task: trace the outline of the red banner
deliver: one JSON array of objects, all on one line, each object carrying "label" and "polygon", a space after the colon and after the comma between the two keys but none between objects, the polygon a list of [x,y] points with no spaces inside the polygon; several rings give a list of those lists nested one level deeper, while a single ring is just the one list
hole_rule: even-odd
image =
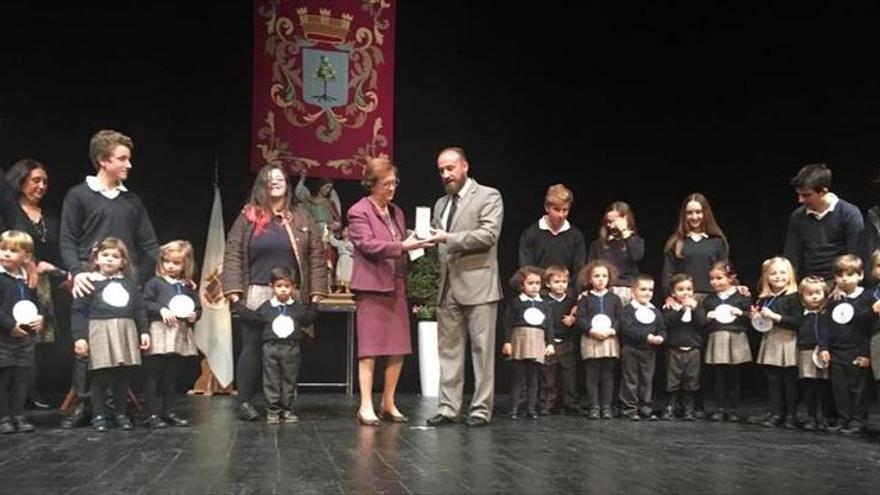
[{"label": "red banner", "polygon": [[281,165],[293,176],[305,171],[308,176],[350,179],[360,179],[367,160],[373,157],[391,157],[393,126],[395,0],[255,0],[255,31],[253,79],[252,170],[256,170],[269,163]]}]

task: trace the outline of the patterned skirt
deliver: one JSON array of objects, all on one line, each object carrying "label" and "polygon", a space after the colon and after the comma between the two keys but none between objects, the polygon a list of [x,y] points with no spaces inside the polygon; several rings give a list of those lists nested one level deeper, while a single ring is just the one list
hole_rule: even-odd
[{"label": "patterned skirt", "polygon": [[602,341],[593,338],[588,335],[582,335],[580,349],[582,359],[620,358],[620,348],[617,336],[612,336]]},{"label": "patterned skirt", "polygon": [[879,333],[872,336],[870,343],[871,359],[871,363],[873,371],[873,375],[874,379],[880,381],[880,333]]},{"label": "patterned skirt", "polygon": [[516,360],[534,360],[542,364],[544,363],[544,355],[546,347],[545,340],[545,334],[542,329],[527,327],[514,327],[511,332],[511,340],[512,350],[511,359]]},{"label": "patterned skirt", "polygon": [[141,365],[140,340],[134,320],[127,318],[117,318],[115,319],[104,319],[90,320],[88,328],[89,366],[90,370],[122,366]]},{"label": "patterned skirt", "polygon": [[153,321],[150,326],[151,344],[149,349],[144,353],[148,355],[177,354],[183,356],[193,356],[197,355],[197,349],[194,340],[191,322],[179,319],[177,327],[168,327],[161,321]]},{"label": "patterned skirt", "polygon": [[40,274],[38,278],[36,289],[37,299],[40,305],[43,318],[43,326],[42,330],[38,335],[38,343],[53,343],[56,341],[57,329],[57,325],[52,294],[51,280],[48,274]]},{"label": "patterned skirt", "polygon": [[795,331],[774,326],[771,330],[764,335],[761,341],[758,353],[757,360],[758,364],[780,367],[794,367],[798,365],[797,334]]},{"label": "patterned skirt", "polygon": [[743,332],[733,332],[721,330],[721,331],[710,332],[705,352],[705,363],[710,365],[721,364],[734,365],[753,361],[747,335]]},{"label": "patterned skirt", "polygon": [[632,291],[630,287],[620,286],[612,286],[611,291],[621,299],[623,306],[629,305],[632,300]]},{"label": "patterned skirt", "polygon": [[829,379],[829,373],[828,369],[821,369],[815,366],[812,358],[814,350],[802,349],[798,351],[798,375],[800,379],[820,379],[825,380]]}]

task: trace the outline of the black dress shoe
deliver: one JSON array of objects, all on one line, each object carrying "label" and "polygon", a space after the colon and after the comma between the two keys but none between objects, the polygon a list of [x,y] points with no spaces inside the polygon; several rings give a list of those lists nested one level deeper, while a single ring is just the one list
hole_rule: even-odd
[{"label": "black dress shoe", "polygon": [[428,419],[425,423],[429,426],[441,426],[458,424],[462,421],[456,417],[452,417],[443,415],[438,413],[434,416]]},{"label": "black dress shoe", "polygon": [[70,429],[86,425],[88,420],[84,403],[80,402],[74,406],[73,410],[66,416],[62,419],[61,428]]},{"label": "black dress shoe", "polygon": [[13,423],[11,418],[9,416],[5,416],[0,419],[0,434],[8,434],[15,433],[16,429]]},{"label": "black dress shoe", "polygon": [[15,428],[17,432],[34,432],[34,426],[29,422],[27,420],[24,416],[15,416],[12,421]]},{"label": "black dress shoe", "polygon": [[185,419],[173,412],[166,415],[165,418],[166,423],[174,427],[188,427],[190,426],[189,422]]},{"label": "black dress shoe", "polygon": [[166,422],[159,416],[155,414],[153,414],[148,417],[144,423],[144,426],[151,429],[163,429],[168,426]]},{"label": "black dress shoe", "polygon": [[537,420],[539,416],[539,413],[535,411],[528,411],[526,415],[527,419],[533,420]]},{"label": "black dress shoe", "polygon": [[100,414],[94,416],[91,421],[91,426],[93,431],[100,432],[107,432],[107,422],[105,416]]},{"label": "black dress shoe", "polygon": [[25,403],[25,408],[31,410],[37,410],[42,411],[51,410],[51,406],[48,404],[39,400],[34,400],[28,399]]},{"label": "black dress shoe", "polygon": [[839,431],[840,434],[846,436],[859,436],[863,434],[866,430],[865,426],[861,421],[855,420],[851,420],[846,426]]},{"label": "black dress shoe", "polygon": [[133,429],[133,425],[131,421],[127,415],[123,414],[118,414],[114,416],[114,421],[116,424],[117,428],[123,431],[129,431]]},{"label": "black dress shoe", "polygon": [[[477,416],[469,416],[466,421],[466,425],[469,427],[483,427],[489,425],[489,421],[485,418]],[[528,415],[531,416],[533,415],[536,420],[537,415],[533,412]]]},{"label": "black dress shoe", "polygon": [[242,402],[238,407],[238,414],[241,419],[245,421],[253,421],[259,418],[260,416],[259,412],[248,402]]}]

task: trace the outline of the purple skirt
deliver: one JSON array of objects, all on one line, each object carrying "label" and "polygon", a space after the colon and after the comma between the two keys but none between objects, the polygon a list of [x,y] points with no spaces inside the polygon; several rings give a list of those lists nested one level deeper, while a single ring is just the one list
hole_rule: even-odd
[{"label": "purple skirt", "polygon": [[410,322],[406,292],[406,282],[405,278],[395,277],[395,291],[391,293],[366,292],[356,291],[357,333],[358,357],[388,356],[410,354],[412,351]]}]

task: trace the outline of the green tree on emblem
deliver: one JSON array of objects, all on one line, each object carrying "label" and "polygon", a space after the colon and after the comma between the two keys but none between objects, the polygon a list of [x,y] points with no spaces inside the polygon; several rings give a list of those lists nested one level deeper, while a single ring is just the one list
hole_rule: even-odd
[{"label": "green tree on emblem", "polygon": [[327,86],[328,82],[336,80],[336,72],[328,57],[322,55],[320,58],[320,64],[315,73],[315,77],[323,82],[323,95],[314,95],[315,98],[319,100],[326,101],[336,100],[337,99],[327,94]]}]

